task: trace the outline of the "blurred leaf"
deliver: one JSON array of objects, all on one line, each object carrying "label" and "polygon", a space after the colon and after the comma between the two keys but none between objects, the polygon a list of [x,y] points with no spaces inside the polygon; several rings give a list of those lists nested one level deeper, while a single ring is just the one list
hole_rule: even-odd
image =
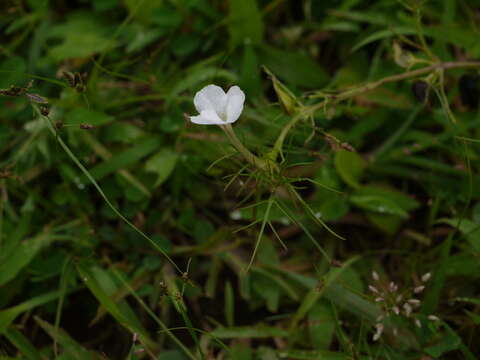
[{"label": "blurred leaf", "polygon": [[3,334],[19,351],[21,353],[29,360],[43,360],[34,344],[31,343],[27,337],[26,337],[18,330],[12,326],[7,329],[7,331]]},{"label": "blurred leaf", "polygon": [[72,58],[84,58],[104,51],[115,45],[114,41],[109,36],[109,31],[107,27],[102,24],[97,18],[90,13],[77,13],[69,17],[65,23],[52,27],[48,37],[62,40],[60,44],[49,47],[49,55],[56,61],[60,61]]},{"label": "blurred leaf", "polygon": [[337,168],[338,173],[344,182],[353,187],[356,188],[360,186],[359,182],[366,166],[364,159],[357,153],[341,149],[335,153],[335,159],[334,159],[336,170]]},{"label": "blurred leaf", "polygon": [[382,214],[395,215],[404,218],[408,218],[408,212],[418,207],[419,203],[415,200],[400,192],[376,186],[364,186],[355,190],[350,197],[350,201],[355,205],[363,209],[376,212]]},{"label": "blurred leaf", "polygon": [[129,12],[129,15],[133,17],[138,21],[144,24],[149,24],[152,20],[153,15],[155,14],[155,10],[161,8],[164,2],[163,0],[123,0],[123,2],[126,6]]},{"label": "blurred leaf", "polygon": [[86,108],[76,108],[68,113],[65,117],[65,123],[71,125],[79,125],[83,123],[86,123],[94,126],[98,126],[103,125],[110,122],[115,118],[103,112],[95,110],[91,110]]},{"label": "blurred leaf", "polygon": [[151,16],[152,23],[163,30],[172,30],[180,26],[182,22],[183,18],[181,13],[175,8],[171,6],[170,7],[168,3],[164,3],[163,6],[153,9]]},{"label": "blurred leaf", "polygon": [[178,159],[179,155],[175,152],[168,148],[164,148],[159,150],[156,154],[152,156],[146,161],[145,166],[145,170],[149,172],[153,172],[157,174],[157,178],[154,184],[154,187],[157,187],[163,183],[170,175],[174,169]]},{"label": "blurred leaf", "polygon": [[332,312],[331,307],[325,305],[325,303],[319,302],[311,308],[308,314],[308,328],[312,345],[317,349],[329,349],[331,345],[335,331],[335,324],[336,320],[334,315]]},{"label": "blurred leaf", "polygon": [[134,36],[128,44],[126,49],[128,53],[133,53],[142,49],[149,45],[160,37],[163,33],[163,31],[156,29],[147,29],[149,30],[137,28],[134,32]]},{"label": "blurred leaf", "polygon": [[70,337],[63,329],[59,329],[45,321],[35,316],[35,320],[38,325],[51,337],[57,341],[61,345],[63,350],[65,354],[68,354],[68,358],[74,360],[86,360],[101,359],[101,357],[96,355],[96,354],[87,350],[77,342]]},{"label": "blurred leaf", "polygon": [[128,144],[135,142],[138,139],[145,135],[145,131],[132,124],[124,122],[113,122],[103,129],[103,138],[106,143],[117,142]]},{"label": "blurred leaf", "polygon": [[390,235],[395,234],[399,229],[403,222],[403,218],[399,216],[395,215],[390,215],[372,212],[367,212],[366,215],[369,221],[371,222],[381,230]]},{"label": "blurred leaf", "polygon": [[455,228],[459,227],[458,228],[460,231],[466,238],[475,251],[478,252],[480,251],[480,224],[479,224],[467,219],[458,219],[454,218],[452,219],[440,219],[438,222],[446,223]]},{"label": "blurred leaf", "polygon": [[22,241],[12,254],[0,262],[0,286],[13,279],[23,268],[29,264],[41,249],[49,245],[53,240],[52,234],[48,232],[43,232],[36,236]]},{"label": "blurred leaf", "polygon": [[[293,350],[281,351],[280,350],[279,354],[281,358],[286,358],[296,360],[340,360],[350,360],[351,358],[350,354],[330,352],[331,351],[319,351],[299,350],[291,349]],[[370,359],[367,357],[359,357],[359,360],[365,360]]]},{"label": "blurred leaf", "polygon": [[257,44],[261,43],[263,38],[264,25],[262,20],[262,16],[256,0],[229,0],[229,9],[228,28],[230,35],[230,42],[233,47],[246,43]]},{"label": "blurred leaf", "polygon": [[235,322],[234,321],[235,302],[234,297],[233,289],[231,284],[228,280],[225,284],[225,299],[224,310],[226,322],[228,327],[233,327]]},{"label": "blurred leaf", "polygon": [[0,62],[0,88],[7,88],[12,85],[19,86],[24,86],[27,82],[23,74],[26,70],[26,62],[23,57],[17,56],[11,56]]},{"label": "blurred leaf", "polygon": [[92,4],[95,10],[96,11],[101,12],[99,11],[104,11],[113,9],[119,5],[119,0],[94,0]]},{"label": "blurred leaf", "polygon": [[103,287],[97,280],[95,274],[84,264],[77,264],[77,270],[83,282],[98,301],[118,322],[120,324],[127,328],[132,334],[136,333],[147,346],[155,348],[157,345],[148,336],[145,331],[137,326],[137,321],[132,321],[130,318],[131,314],[123,313],[121,308],[112,298]]},{"label": "blurred leaf", "polygon": [[189,56],[200,46],[202,41],[200,37],[190,34],[180,34],[173,39],[171,43],[172,51],[174,55],[180,58]]},{"label": "blurred leaf", "polygon": [[36,296],[30,298],[26,301],[22,303],[4,310],[0,310],[0,334],[3,334],[14,320],[18,316],[23,313],[31,310],[38,306],[40,306],[50,302],[56,299],[60,296],[63,295],[61,291],[56,291]]},{"label": "blurred leaf", "polygon": [[[115,155],[114,155],[109,159],[93,167],[90,171],[91,175],[95,180],[99,180],[108,175],[118,170],[126,167],[132,164],[134,164],[147,155],[157,149],[162,142],[158,136],[148,136],[138,140],[134,146]],[[83,182],[86,183],[85,179]]]},{"label": "blurred leaf", "polygon": [[243,48],[243,53],[240,82],[240,86],[246,94],[246,98],[252,98],[257,96],[261,94],[262,88],[262,84],[260,72],[260,66],[258,56],[255,48],[250,44],[245,44]]},{"label": "blurred leaf", "polygon": [[449,327],[445,333],[441,334],[443,335],[435,345],[429,346],[424,348],[424,352],[436,358],[438,358],[445,353],[451,351],[455,350],[459,348],[461,344],[461,340]]},{"label": "blurred leaf", "polygon": [[221,339],[230,338],[236,339],[249,338],[260,338],[283,337],[287,337],[288,333],[287,331],[278,327],[260,326],[245,326],[241,327],[230,327],[226,328],[222,327],[216,329],[212,331],[212,335]]},{"label": "blurred leaf", "polygon": [[272,72],[289,84],[313,89],[324,86],[328,80],[328,75],[322,67],[308,56],[301,53],[288,51],[275,48],[265,45],[260,48],[261,59]]}]

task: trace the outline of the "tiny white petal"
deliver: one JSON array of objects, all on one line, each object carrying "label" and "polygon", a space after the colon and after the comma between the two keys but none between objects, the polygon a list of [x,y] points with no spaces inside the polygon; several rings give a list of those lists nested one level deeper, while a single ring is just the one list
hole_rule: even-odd
[{"label": "tiny white petal", "polygon": [[191,116],[190,119],[192,123],[204,125],[221,125],[226,123],[222,120],[220,118],[214,110],[203,110],[200,114],[199,116]]},{"label": "tiny white petal", "polygon": [[226,122],[231,123],[235,122],[240,116],[242,112],[245,99],[245,95],[243,91],[237,86],[232,86],[228,91],[226,95],[227,96],[226,111]]},{"label": "tiny white petal", "polygon": [[413,305],[419,305],[421,303],[419,299],[417,299],[411,298],[413,299],[409,299],[408,302]]},{"label": "tiny white petal", "polygon": [[372,278],[376,281],[380,280],[379,279],[379,276],[377,272],[376,271],[372,271]]},{"label": "tiny white petal", "polygon": [[427,273],[423,275],[421,279],[423,282],[427,282],[431,277],[431,273]]},{"label": "tiny white petal", "polygon": [[375,293],[379,293],[378,289],[371,285],[368,286],[368,287],[370,291],[374,292]]},{"label": "tiny white petal", "polygon": [[426,287],[422,285],[420,286],[419,286],[415,288],[414,289],[414,293],[417,294],[422,292],[425,288]]},{"label": "tiny white petal", "polygon": [[438,321],[440,320],[437,316],[433,315],[429,315],[428,318],[429,320],[434,321]]},{"label": "tiny white petal", "polygon": [[194,98],[194,103],[195,107],[199,113],[206,110],[213,110],[219,115],[225,112],[227,100],[227,96],[222,88],[216,85],[208,85],[197,92]]}]

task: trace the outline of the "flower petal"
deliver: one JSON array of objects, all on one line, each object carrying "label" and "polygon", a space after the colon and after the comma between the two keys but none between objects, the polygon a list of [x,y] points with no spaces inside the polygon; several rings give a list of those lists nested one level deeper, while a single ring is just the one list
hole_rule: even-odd
[{"label": "flower petal", "polygon": [[222,120],[220,118],[215,111],[210,109],[211,110],[205,110],[201,112],[199,116],[191,116],[190,119],[191,122],[196,124],[205,125],[225,125],[226,123]]},{"label": "flower petal", "polygon": [[243,91],[237,86],[232,86],[227,93],[227,100],[226,111],[227,123],[232,123],[236,121],[239,117],[243,110],[243,106],[245,99],[245,95]]},{"label": "flower petal", "polygon": [[195,107],[199,113],[205,110],[214,110],[218,114],[224,114],[227,101],[227,96],[222,88],[218,86],[214,85],[208,85],[196,93],[194,99],[194,103]]}]

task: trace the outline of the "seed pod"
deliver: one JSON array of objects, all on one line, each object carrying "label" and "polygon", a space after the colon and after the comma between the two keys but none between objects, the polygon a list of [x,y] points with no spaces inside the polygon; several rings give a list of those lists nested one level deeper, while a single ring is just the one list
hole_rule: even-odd
[{"label": "seed pod", "polygon": [[424,81],[416,81],[412,86],[412,91],[416,99],[420,102],[425,102],[427,97],[429,85]]},{"label": "seed pod", "polygon": [[80,124],[80,129],[86,130],[90,130],[94,128],[93,125],[84,123],[82,124]]},{"label": "seed pod", "polygon": [[30,101],[37,103],[43,104],[47,104],[48,102],[48,100],[41,96],[37,94],[29,93],[24,94],[29,98]]},{"label": "seed pod", "polygon": [[474,109],[478,108],[480,99],[480,75],[466,74],[460,78],[459,83],[460,97],[462,104],[470,108]]},{"label": "seed pod", "polygon": [[40,107],[40,111],[41,115],[46,116],[48,116],[50,111],[48,107],[49,106],[44,105]]}]

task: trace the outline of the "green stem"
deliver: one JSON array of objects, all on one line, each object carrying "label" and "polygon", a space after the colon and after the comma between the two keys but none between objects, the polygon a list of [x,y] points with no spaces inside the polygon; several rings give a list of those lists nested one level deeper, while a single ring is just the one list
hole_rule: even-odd
[{"label": "green stem", "polygon": [[238,138],[233,130],[232,126],[229,124],[224,125],[219,126],[225,133],[229,140],[232,144],[242,155],[247,161],[256,167],[262,170],[266,170],[271,168],[275,168],[275,165],[270,163],[265,160],[258,157],[248,150],[242,143]]},{"label": "green stem", "polygon": [[459,62],[439,62],[430,66],[425,67],[407,72],[386,77],[366,84],[342,91],[339,93],[334,95],[330,95],[324,100],[307,108],[292,118],[284,127],[280,133],[269,156],[272,161],[276,160],[277,156],[281,153],[284,141],[290,130],[302,119],[303,119],[309,115],[312,115],[321,108],[327,105],[329,101],[336,103],[373,90],[385,84],[402,80],[414,78],[434,71],[461,68],[480,68],[480,61],[461,61]]}]

